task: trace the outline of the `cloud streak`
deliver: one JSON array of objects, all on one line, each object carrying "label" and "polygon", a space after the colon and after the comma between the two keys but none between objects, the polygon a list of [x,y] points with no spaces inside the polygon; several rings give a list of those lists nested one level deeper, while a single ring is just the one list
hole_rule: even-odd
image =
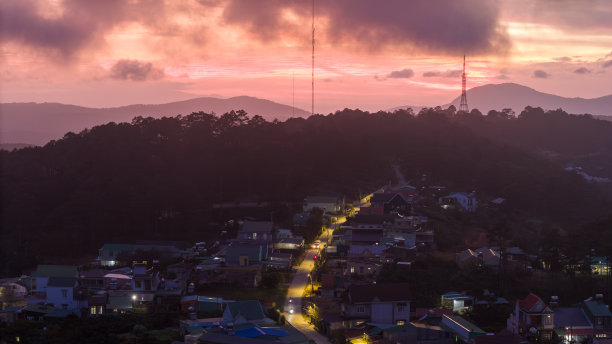
[{"label": "cloud streak", "polygon": [[414,76],[414,71],[410,69],[404,69],[397,71],[393,71],[387,75],[387,78],[410,78]]},{"label": "cloud streak", "polygon": [[435,77],[452,78],[456,78],[461,77],[463,71],[459,70],[448,70],[446,71],[428,71],[423,73],[422,76],[425,77]]},{"label": "cloud streak", "polygon": [[591,73],[591,70],[590,70],[585,67],[581,67],[579,68],[575,70],[574,69],[574,73],[579,74],[587,74]]}]

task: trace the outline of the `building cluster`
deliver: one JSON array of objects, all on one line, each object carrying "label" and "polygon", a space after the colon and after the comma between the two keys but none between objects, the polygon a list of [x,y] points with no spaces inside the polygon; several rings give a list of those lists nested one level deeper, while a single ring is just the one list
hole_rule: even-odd
[{"label": "building cluster", "polygon": [[[411,282],[393,283],[376,283],[383,267],[392,267],[400,272],[410,268],[419,255],[435,250],[434,238],[435,230],[432,220],[417,211],[424,191],[407,185],[396,188],[382,189],[364,197],[350,207],[342,196],[310,196],[305,199],[300,213],[294,215],[292,228],[280,228],[271,221],[241,220],[234,238],[222,231],[217,242],[200,242],[189,248],[180,242],[139,241],[133,244],[119,243],[104,244],[99,250],[96,262],[87,266],[39,265],[30,275],[0,281],[0,321],[12,323],[18,319],[47,320],[67,317],[72,314],[81,317],[96,317],[133,312],[177,312],[180,333],[188,343],[308,343],[308,339],[294,328],[285,324],[266,310],[279,307],[259,300],[230,300],[203,291],[210,285],[227,289],[260,287],[264,274],[274,270],[288,275],[306,249],[317,248],[318,264],[310,277],[311,295],[302,302],[304,313],[319,331],[330,336],[339,334],[349,343],[460,343],[469,344],[542,342],[557,339],[565,343],[612,340],[612,314],[599,295],[573,307],[560,307],[556,296],[548,304],[532,293],[515,303],[485,291],[478,296],[451,290],[439,296],[439,303],[429,308],[418,308],[411,292]],[[458,269],[472,269],[529,271],[537,257],[528,254],[518,247],[486,246],[457,252],[454,258]],[[447,192],[441,185],[426,190],[440,209],[474,213],[479,204],[473,193]],[[488,309],[502,307],[512,311],[505,330],[489,334],[468,318],[469,314],[480,307]],[[302,235],[312,209],[322,209],[329,228],[327,240],[306,243]],[[602,274],[609,274],[609,263],[605,257],[592,257],[592,271]],[[497,199],[489,203],[498,207],[505,200]]]}]

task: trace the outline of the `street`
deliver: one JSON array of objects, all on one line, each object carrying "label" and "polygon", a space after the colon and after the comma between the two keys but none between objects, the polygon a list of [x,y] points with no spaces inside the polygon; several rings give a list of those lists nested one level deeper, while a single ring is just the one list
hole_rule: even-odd
[{"label": "street", "polygon": [[[287,321],[298,330],[316,343],[324,343],[331,344],[327,338],[322,334],[316,331],[313,326],[309,324],[309,319],[302,315],[301,309],[302,305],[302,298],[305,288],[309,287],[309,275],[315,267],[313,256],[320,253],[318,249],[308,249],[305,257],[302,263],[296,268],[296,272],[287,294],[287,298],[285,301],[285,316]],[[336,228],[337,224],[334,224],[319,237],[321,243],[327,245],[328,241],[328,235]],[[293,309],[293,313],[289,312]]]}]

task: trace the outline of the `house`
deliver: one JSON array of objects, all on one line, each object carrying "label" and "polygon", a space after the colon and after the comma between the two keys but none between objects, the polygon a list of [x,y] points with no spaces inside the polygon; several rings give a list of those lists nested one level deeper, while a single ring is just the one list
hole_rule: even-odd
[{"label": "house", "polygon": [[321,296],[331,298],[338,298],[342,296],[346,289],[349,284],[347,279],[343,276],[336,274],[321,274],[321,286],[319,290],[321,291]]},{"label": "house", "polygon": [[84,287],[92,289],[104,289],[104,277],[107,273],[107,270],[97,269],[90,269],[92,270],[87,270],[79,272],[79,278],[82,285]]},{"label": "house", "polygon": [[409,198],[398,192],[399,193],[375,193],[371,200],[370,200],[372,208],[378,209],[382,209],[383,214],[397,213],[403,215],[407,215],[410,213],[411,209],[412,198]]},{"label": "house", "polygon": [[485,336],[477,336],[471,339],[470,344],[520,344],[527,343],[520,336],[516,335],[505,329],[495,334],[489,334]]},{"label": "house", "polygon": [[116,315],[125,313],[130,311],[134,308],[135,298],[133,294],[127,293],[121,293],[109,292],[108,298],[108,302],[106,306],[106,310],[105,314],[111,314]]},{"label": "house", "polygon": [[108,303],[108,293],[104,291],[99,291],[94,294],[87,296],[88,308],[88,316],[93,317],[104,315],[107,313],[106,307]]},{"label": "house", "polygon": [[231,322],[235,324],[248,323],[258,324],[274,322],[266,317],[265,312],[260,302],[256,300],[251,300],[247,301],[228,302],[223,314],[223,319],[228,322]]},{"label": "house", "polygon": [[420,343],[443,344],[451,344],[455,342],[449,337],[447,332],[442,328],[438,326],[434,326],[417,323],[405,323],[407,324],[388,327],[381,330],[382,338],[386,343]]},{"label": "house", "polygon": [[133,269],[132,290],[137,291],[147,291],[149,292],[157,290],[160,282],[159,272],[152,269],[147,269],[147,265],[143,263],[137,263],[133,265]]},{"label": "house", "polygon": [[338,196],[310,196],[305,198],[303,204],[303,212],[308,213],[314,208],[318,208],[323,210],[329,213],[340,213],[344,210],[345,204],[345,198]]},{"label": "house", "polygon": [[183,296],[180,300],[180,307],[182,312],[187,312],[210,313],[221,312],[223,305],[223,299],[219,297],[210,297],[194,295],[190,295],[188,296]]},{"label": "house", "polygon": [[292,231],[289,229],[278,229],[276,234],[276,238],[279,239],[290,238],[294,235],[292,235]]},{"label": "house", "polygon": [[410,299],[409,284],[405,283],[376,283],[378,284],[358,285],[351,285],[345,294],[341,309],[342,315],[347,318],[363,318],[369,321],[384,324],[404,324],[409,321],[410,313]]},{"label": "house", "polygon": [[352,259],[347,262],[347,272],[353,275],[368,276],[373,276],[377,274],[380,270],[382,268],[383,264],[379,262],[366,259]]},{"label": "house", "polygon": [[538,332],[534,333],[541,340],[547,341],[551,339],[554,326],[554,311],[543,302],[537,295],[530,293],[526,298],[516,301],[514,311],[507,320],[507,329],[513,333],[524,337],[528,336],[529,331],[533,328]]},{"label": "house", "polygon": [[264,260],[267,253],[267,246],[266,244],[251,242],[246,242],[242,243],[234,243],[226,248],[226,263],[229,265],[233,265],[248,266],[252,264],[256,264],[261,262]]},{"label": "house", "polygon": [[[121,263],[118,258],[122,255],[127,255],[136,253],[137,251],[150,252],[154,252],[159,255],[164,255],[172,257],[183,257],[187,256],[186,251],[178,248],[179,244],[175,242],[142,241],[138,241],[137,244],[104,244],[99,250],[97,261],[98,259],[100,266],[114,266]],[[160,257],[151,257],[149,259],[156,259]]]},{"label": "house", "polygon": [[607,276],[610,274],[610,263],[608,259],[608,257],[603,256],[600,256],[596,257],[592,257],[591,260],[591,269],[592,273],[596,275]]},{"label": "house", "polygon": [[104,289],[109,290],[132,290],[132,281],[133,277],[129,275],[117,273],[107,273],[104,276],[103,284],[104,282]]},{"label": "house", "polygon": [[557,335],[567,342],[581,342],[588,337],[592,336],[594,334],[593,325],[582,307],[558,307],[554,309],[554,328]]},{"label": "house", "polygon": [[353,244],[355,245],[350,245],[348,253],[348,257],[353,258],[381,258],[385,256],[384,252],[388,247],[381,245],[361,245]]},{"label": "house", "polygon": [[105,244],[99,249],[98,260],[101,266],[114,266],[120,263],[117,258],[120,254],[132,252],[134,251],[134,245],[128,244]]},{"label": "house", "polygon": [[466,249],[466,250],[456,253],[455,260],[458,266],[463,269],[471,269],[476,267],[480,265],[480,260],[478,256],[478,253],[470,249]]},{"label": "house", "polygon": [[296,237],[292,238],[284,238],[276,241],[273,246],[275,250],[284,251],[297,251],[304,247],[304,239],[300,237]]},{"label": "house", "polygon": [[27,304],[26,296],[27,294],[27,288],[24,286],[18,283],[19,279],[10,279],[13,281],[8,281],[0,283],[0,310],[10,307],[22,306]]},{"label": "house", "polygon": [[[593,300],[589,300],[584,302],[583,309],[593,326],[596,331],[607,331],[612,333],[612,313],[607,305],[604,304],[600,297],[599,299]],[[601,294],[597,295],[601,297]]]},{"label": "house", "polygon": [[477,207],[477,200],[473,192],[469,194],[462,192],[455,192],[443,197],[439,198],[439,203],[443,209],[456,209],[460,211],[472,212],[476,211]]},{"label": "house", "polygon": [[78,272],[76,266],[53,265],[38,265],[37,269],[31,275],[31,295],[28,301],[31,304],[37,304],[41,302],[52,305],[59,309],[70,310],[78,309],[87,302],[83,301],[76,289],[78,285]]},{"label": "house", "polygon": [[469,296],[464,293],[453,292],[449,292],[441,295],[441,304],[443,308],[451,310],[455,313],[462,313],[468,311],[472,309],[474,304],[474,296]]},{"label": "house", "polygon": [[239,229],[237,238],[240,240],[253,240],[269,242],[271,243],[273,240],[274,230],[274,226],[272,222],[266,221],[253,221],[245,220],[241,225],[240,229]]},{"label": "house", "polygon": [[459,316],[451,315],[443,315],[441,325],[444,328],[453,335],[456,342],[467,344],[471,342],[473,338],[480,336],[484,336],[487,334],[486,332],[470,322]]}]

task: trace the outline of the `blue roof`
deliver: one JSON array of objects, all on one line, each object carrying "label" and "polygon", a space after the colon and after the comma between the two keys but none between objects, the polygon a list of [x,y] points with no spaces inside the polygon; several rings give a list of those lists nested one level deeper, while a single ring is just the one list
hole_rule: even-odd
[{"label": "blue roof", "polygon": [[285,331],[280,329],[272,328],[251,327],[246,329],[235,332],[235,336],[246,338],[254,338],[262,336],[268,336],[285,337],[290,335]]}]

